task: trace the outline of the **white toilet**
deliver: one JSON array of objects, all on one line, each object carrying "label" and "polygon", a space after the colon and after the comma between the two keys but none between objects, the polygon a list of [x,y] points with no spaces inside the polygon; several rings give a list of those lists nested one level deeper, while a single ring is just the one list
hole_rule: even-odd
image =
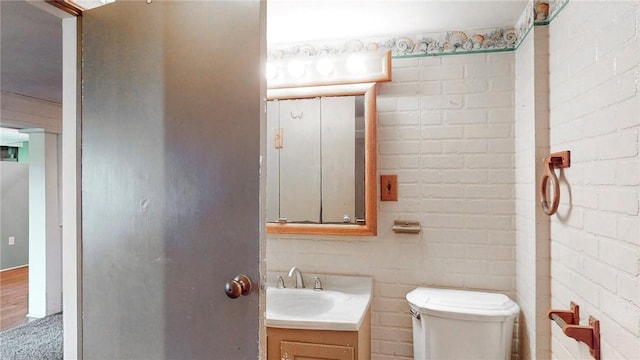
[{"label": "white toilet", "polygon": [[473,359],[509,360],[511,356],[511,348],[514,320],[520,311],[518,305],[503,294],[460,290],[419,287],[406,294],[413,320],[413,336],[414,360],[450,360]]}]

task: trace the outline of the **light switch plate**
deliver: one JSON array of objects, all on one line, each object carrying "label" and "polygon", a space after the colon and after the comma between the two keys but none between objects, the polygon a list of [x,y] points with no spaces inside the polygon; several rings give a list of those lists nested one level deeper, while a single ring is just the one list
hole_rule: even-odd
[{"label": "light switch plate", "polygon": [[397,187],[398,189],[397,175],[381,175],[380,180],[381,197],[381,201],[398,201],[398,192]]}]

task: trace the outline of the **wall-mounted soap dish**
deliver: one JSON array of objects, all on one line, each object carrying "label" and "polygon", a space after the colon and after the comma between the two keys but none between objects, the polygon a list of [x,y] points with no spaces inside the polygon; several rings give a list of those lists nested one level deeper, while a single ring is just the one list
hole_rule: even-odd
[{"label": "wall-mounted soap dish", "polygon": [[416,234],[420,232],[421,230],[420,222],[411,220],[395,220],[393,225],[392,230],[397,233],[407,233]]}]

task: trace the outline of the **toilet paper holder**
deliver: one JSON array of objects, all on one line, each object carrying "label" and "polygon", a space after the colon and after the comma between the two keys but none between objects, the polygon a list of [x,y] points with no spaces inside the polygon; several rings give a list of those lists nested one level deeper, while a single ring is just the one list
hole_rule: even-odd
[{"label": "toilet paper holder", "polygon": [[599,320],[597,320],[591,316],[589,318],[589,326],[579,326],[579,306],[572,301],[570,304],[570,310],[562,310],[552,309],[548,311],[548,317],[555,322],[562,330],[564,334],[580,342],[582,342],[589,346],[591,355],[597,360],[600,360],[601,351],[600,350],[600,331]]}]

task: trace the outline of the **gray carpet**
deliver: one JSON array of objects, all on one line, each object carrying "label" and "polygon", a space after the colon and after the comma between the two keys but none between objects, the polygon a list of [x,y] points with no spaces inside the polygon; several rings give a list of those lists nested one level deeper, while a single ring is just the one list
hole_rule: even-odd
[{"label": "gray carpet", "polygon": [[58,313],[20,325],[20,326],[0,332],[0,359],[5,360],[50,360],[63,359],[63,336],[62,313]]}]

